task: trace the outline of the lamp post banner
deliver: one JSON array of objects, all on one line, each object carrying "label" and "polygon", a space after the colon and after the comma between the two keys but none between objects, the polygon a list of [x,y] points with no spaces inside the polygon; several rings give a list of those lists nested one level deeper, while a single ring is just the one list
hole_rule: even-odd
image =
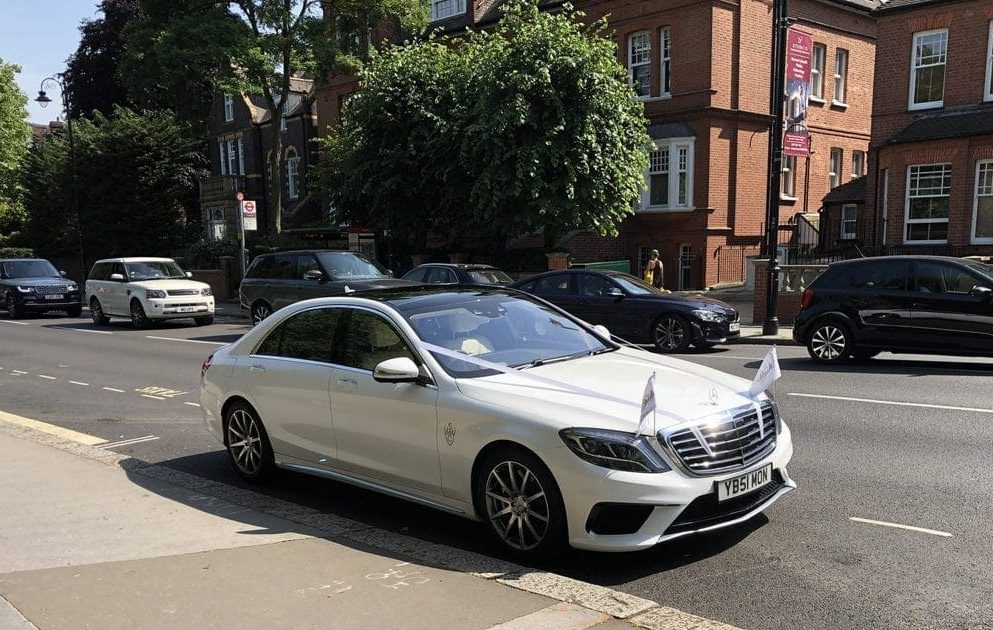
[{"label": "lamp post banner", "polygon": [[786,95],[787,103],[783,151],[786,156],[807,157],[810,149],[807,115],[809,99],[813,40],[809,33],[790,28],[787,34],[786,67]]}]

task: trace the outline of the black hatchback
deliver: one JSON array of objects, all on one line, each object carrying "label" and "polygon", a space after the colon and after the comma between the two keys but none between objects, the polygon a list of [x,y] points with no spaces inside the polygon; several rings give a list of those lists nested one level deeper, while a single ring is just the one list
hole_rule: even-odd
[{"label": "black hatchback", "polygon": [[883,351],[928,354],[993,356],[993,268],[975,261],[957,258],[921,256],[895,256],[860,259],[833,264],[804,291],[800,311],[795,320],[793,334],[794,340],[806,346],[811,357],[819,362],[834,363],[850,359],[868,359]]},{"label": "black hatchback", "polygon": [[70,317],[79,317],[82,308],[80,291],[77,283],[65,277],[65,273],[57,270],[49,261],[42,259],[0,259],[0,295],[4,308],[11,319],[17,319],[29,312],[38,313],[50,311],[65,311]]},{"label": "black hatchback", "polygon": [[602,324],[619,337],[636,344],[654,344],[660,352],[682,352],[692,345],[702,349],[740,337],[740,314],[729,305],[716,299],[667,294],[628,274],[614,271],[598,271],[582,269],[546,272],[510,286],[535,295],[592,324]]}]

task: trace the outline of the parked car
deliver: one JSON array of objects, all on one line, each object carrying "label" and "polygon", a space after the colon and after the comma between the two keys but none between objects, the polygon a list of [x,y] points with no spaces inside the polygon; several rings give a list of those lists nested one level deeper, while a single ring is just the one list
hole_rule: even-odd
[{"label": "parked car", "polygon": [[494,285],[503,286],[511,284],[513,280],[510,276],[501,270],[488,265],[474,264],[426,263],[416,267],[403,276],[403,279],[422,284],[452,284],[475,285]]},{"label": "parked car", "polygon": [[302,250],[259,255],[253,260],[240,286],[240,302],[242,307],[249,310],[254,325],[261,322],[276,310],[302,300],[318,297],[341,295],[349,291],[411,285],[413,283],[393,278],[390,273],[377,263],[356,252],[335,250]]},{"label": "parked car", "polygon": [[[218,350],[203,363],[200,403],[207,428],[226,448],[235,472],[250,482],[264,482],[277,467],[345,482],[486,523],[491,534],[512,553],[541,555],[566,543],[590,550],[621,551],[651,547],[659,542],[741,523],[761,512],[795,486],[785,470],[793,451],[790,432],[764,393],[752,400],[746,380],[679,360],[615,344],[606,333],[526,293],[500,288],[418,286],[300,302],[280,310],[232,344]],[[657,372],[660,415],[638,432],[647,379]]]},{"label": "parked car", "polygon": [[95,262],[86,281],[85,288],[93,322],[99,325],[106,325],[112,317],[130,318],[135,329],[147,328],[157,321],[191,317],[197,326],[213,324],[215,305],[211,288],[207,283],[190,280],[193,274],[183,271],[175,261],[169,258],[114,258]]},{"label": "parked car", "polygon": [[46,259],[0,259],[0,296],[3,300],[3,307],[11,319],[19,319],[29,312],[40,313],[50,311],[64,311],[71,317],[79,317],[82,308],[79,288],[77,283],[65,277],[65,272],[59,271]]},{"label": "parked car", "polygon": [[868,359],[883,351],[961,355],[993,355],[993,269],[981,263],[958,258],[921,256],[893,256],[868,258],[834,263],[803,292],[800,312],[794,322],[793,339],[807,346],[810,356],[821,363],[836,363],[850,358]]},{"label": "parked car", "polygon": [[572,269],[544,273],[515,283],[510,286],[538,296],[591,323],[604,325],[620,338],[639,344],[653,344],[660,352],[683,352],[691,345],[703,348],[730,341],[740,336],[740,315],[733,307],[716,299],[701,297],[688,297],[665,293],[628,274],[616,271]]}]

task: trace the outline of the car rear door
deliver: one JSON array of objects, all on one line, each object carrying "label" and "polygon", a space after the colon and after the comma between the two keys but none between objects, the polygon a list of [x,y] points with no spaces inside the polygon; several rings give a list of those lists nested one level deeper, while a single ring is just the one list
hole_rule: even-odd
[{"label": "car rear door", "polygon": [[278,309],[298,301],[295,297],[294,287],[297,283],[296,270],[297,254],[278,254],[273,257],[272,267],[269,274],[268,287],[268,292],[271,297],[271,303],[274,309]]},{"label": "car rear door", "polygon": [[600,324],[606,326],[612,333],[624,338],[630,335],[632,328],[631,317],[624,305],[624,298],[607,294],[612,289],[622,290],[607,277],[595,274],[581,273],[575,275],[575,283],[577,295],[577,305],[572,313],[592,324]]},{"label": "car rear door", "polygon": [[912,324],[918,343],[933,351],[955,353],[976,353],[993,351],[993,303],[988,299],[971,294],[975,286],[990,286],[990,282],[962,266],[939,260],[920,260],[915,265],[916,292],[913,303]]},{"label": "car rear door", "polygon": [[854,266],[850,273],[837,280],[848,287],[838,287],[836,300],[845,308],[855,308],[859,325],[858,336],[859,343],[872,346],[905,347],[913,345],[911,325],[911,310],[913,302],[911,260],[890,260],[866,261]]},{"label": "car rear door", "polygon": [[357,308],[350,309],[341,340],[341,354],[333,373],[331,386],[338,458],[344,470],[393,485],[406,486],[423,492],[440,493],[440,467],[438,453],[437,389],[432,385],[381,383],[373,379],[373,370],[379,362],[398,357],[409,357],[418,361],[408,342],[391,322],[380,313]]},{"label": "car rear door", "polygon": [[526,291],[544,299],[573,314],[579,316],[579,303],[578,296],[575,291],[575,285],[572,279],[574,275],[565,273],[556,273],[536,279],[527,286]]}]

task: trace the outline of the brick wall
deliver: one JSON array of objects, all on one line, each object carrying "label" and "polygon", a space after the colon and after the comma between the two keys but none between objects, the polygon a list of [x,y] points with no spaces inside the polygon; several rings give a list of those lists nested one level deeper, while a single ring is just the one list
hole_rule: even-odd
[{"label": "brick wall", "polygon": [[[755,265],[755,280],[753,310],[753,324],[761,325],[765,321],[767,312],[766,305],[768,293],[768,283],[767,266],[764,261],[757,261]],[[802,294],[785,294],[781,293],[778,298],[776,311],[778,319],[781,325],[790,325],[799,311]]]}]

